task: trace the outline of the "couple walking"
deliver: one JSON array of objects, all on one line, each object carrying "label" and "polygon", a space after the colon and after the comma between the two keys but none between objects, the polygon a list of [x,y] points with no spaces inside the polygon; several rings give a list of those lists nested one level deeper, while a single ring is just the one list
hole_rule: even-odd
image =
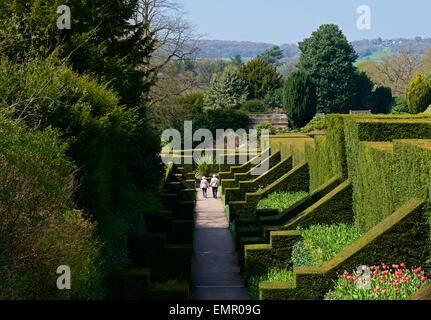
[{"label": "couple walking", "polygon": [[215,174],[214,175],[209,184],[205,177],[203,177],[201,181],[200,187],[202,190],[204,199],[205,198],[207,198],[207,189],[211,186],[213,192],[213,196],[216,200],[217,196],[218,189],[219,183],[219,181]]}]

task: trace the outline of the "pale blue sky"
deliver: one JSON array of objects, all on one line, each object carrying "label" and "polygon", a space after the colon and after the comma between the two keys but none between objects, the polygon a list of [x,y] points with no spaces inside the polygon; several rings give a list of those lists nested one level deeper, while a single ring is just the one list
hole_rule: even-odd
[{"label": "pale blue sky", "polygon": [[[382,37],[383,39],[394,38],[431,37],[431,0],[178,0],[188,13],[188,20],[197,27],[198,32],[206,35],[203,39],[230,40],[264,42],[277,44],[290,43],[296,43],[309,36],[319,25],[327,23],[334,23],[340,26],[349,41]],[[358,30],[356,24],[359,15],[355,11],[359,5],[368,5],[371,9],[371,30]]]}]

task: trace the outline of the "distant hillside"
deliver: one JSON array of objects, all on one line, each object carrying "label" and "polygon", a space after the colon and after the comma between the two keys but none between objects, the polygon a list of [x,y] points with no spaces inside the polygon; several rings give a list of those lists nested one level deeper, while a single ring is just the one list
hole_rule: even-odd
[{"label": "distant hillside", "polygon": [[[352,43],[359,56],[359,61],[375,60],[379,60],[387,54],[398,53],[405,47],[410,47],[419,54],[423,54],[431,45],[431,38],[424,38],[419,37],[412,39],[405,39],[401,38],[384,40],[380,39],[353,41]],[[272,46],[274,44],[266,43],[261,43],[241,41],[203,40],[199,42],[200,50],[196,55],[197,58],[209,57],[228,58],[239,54],[244,58],[253,58]],[[294,57],[299,55],[299,50],[297,44],[284,44],[280,46],[286,57]]]}]

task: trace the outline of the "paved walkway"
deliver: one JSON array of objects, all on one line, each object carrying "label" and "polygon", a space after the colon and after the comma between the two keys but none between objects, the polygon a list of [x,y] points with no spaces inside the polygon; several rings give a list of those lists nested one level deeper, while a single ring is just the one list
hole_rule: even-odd
[{"label": "paved walkway", "polygon": [[232,237],[226,217],[222,200],[212,198],[212,192],[210,188],[208,191],[208,198],[204,199],[200,190],[198,188],[196,210],[194,248],[194,255],[192,268],[193,284],[193,288],[196,300],[248,300],[249,296],[247,290],[244,286],[243,278],[240,272],[238,257],[235,251]]}]

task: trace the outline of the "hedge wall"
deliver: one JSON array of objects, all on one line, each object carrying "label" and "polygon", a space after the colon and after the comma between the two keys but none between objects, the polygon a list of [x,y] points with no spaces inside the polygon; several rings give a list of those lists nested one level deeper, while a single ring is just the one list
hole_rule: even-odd
[{"label": "hedge wall", "polygon": [[265,173],[261,175],[256,177],[250,181],[239,181],[239,188],[232,188],[225,190],[225,200],[228,204],[231,201],[240,201],[245,199],[245,194],[255,192],[261,186],[265,186],[265,187],[278,179],[286,173],[292,169],[292,158],[290,157],[283,160],[271,168]]},{"label": "hedge wall", "polygon": [[266,198],[270,193],[277,192],[293,192],[304,191],[308,192],[309,184],[309,171],[307,163],[303,163],[297,166],[271,184],[262,191],[254,193],[246,193],[246,201],[231,201],[229,204],[230,221],[234,221],[239,218],[248,217],[254,217],[256,214],[256,209],[260,200]]},{"label": "hedge wall", "polygon": [[[301,201],[295,207],[298,212],[292,220],[287,224],[281,227],[261,227],[257,232],[262,234],[262,228],[265,235],[261,242],[270,241],[274,235],[280,235],[280,232],[289,232],[285,235],[290,235],[299,226],[306,228],[312,225],[319,224],[334,224],[341,223],[352,224],[353,220],[352,201],[351,203],[352,193],[352,187],[350,181],[346,181],[334,187],[334,183],[329,183],[327,187],[322,189],[320,192],[327,192],[324,196],[318,194],[318,191],[315,192],[316,196],[321,199],[316,201],[316,197],[310,197],[308,201]],[[258,260],[258,266],[253,266],[256,260],[254,259],[247,261],[247,255],[252,257],[256,254],[260,255],[260,251],[254,254],[254,250],[265,250],[264,255],[278,256],[273,247],[266,244],[252,245],[248,245],[250,240],[254,242],[254,238],[244,238],[240,239],[246,253],[245,260],[245,265],[251,269],[255,268],[266,271],[275,266],[273,261],[280,261],[275,258]],[[267,223],[271,220],[265,217],[261,217],[261,223]],[[284,253],[280,258],[284,261],[287,256]],[[340,178],[334,180],[339,184]],[[302,209],[305,205],[306,209]]]},{"label": "hedge wall", "polygon": [[367,231],[391,214],[399,207],[398,197],[400,186],[397,180],[398,164],[393,153],[393,144],[390,142],[361,142],[359,145],[357,168],[358,173],[353,181],[353,194],[355,218],[356,225],[363,231]]},{"label": "hedge wall", "polygon": [[429,256],[429,235],[430,229],[428,221],[429,217],[424,200],[413,199],[408,201],[398,210],[368,231],[365,235],[338,254],[331,260],[317,268],[304,267],[298,268],[294,266],[294,281],[290,283],[272,283],[268,282],[260,284],[260,293],[261,299],[286,299],[322,299],[325,293],[331,289],[336,278],[346,270],[351,271],[362,265],[374,265],[384,263],[388,265],[403,262],[411,266],[416,266],[420,265],[426,269],[430,265],[423,265]]},{"label": "hedge wall", "polygon": [[255,165],[256,160],[260,157],[264,157],[265,158],[269,157],[269,148],[268,148],[259,155],[251,159],[246,163],[240,166],[231,166],[229,171],[223,172],[219,172],[219,179],[221,184],[223,184],[223,180],[227,180],[234,179],[234,175],[237,173],[246,173],[252,169]]},{"label": "hedge wall", "polygon": [[266,165],[266,163],[269,163],[268,167],[271,169],[281,161],[281,157],[280,152],[276,151],[278,152],[273,153],[268,157],[265,156],[261,159],[265,159],[262,162],[255,165],[246,173],[235,173],[233,179],[226,179],[221,181],[223,195],[226,195],[226,190],[233,188],[238,188],[241,181],[247,181],[257,179],[255,178],[259,177],[253,174],[254,170],[262,165]]},{"label": "hedge wall", "polygon": [[142,236],[131,238],[128,246],[133,268],[148,268],[152,270],[151,275],[151,280],[155,281],[172,280],[191,281],[191,263],[193,251],[193,245],[172,245],[167,243],[167,238],[165,234],[144,234]]},{"label": "hedge wall", "polygon": [[286,268],[291,266],[291,253],[293,245],[301,239],[301,235],[299,231],[293,230],[295,231],[284,231],[272,232],[271,235],[269,244],[246,245],[244,249],[245,255],[244,273],[246,280],[253,276],[259,276],[267,273],[271,267],[277,267]]},{"label": "hedge wall", "polygon": [[328,144],[326,136],[314,136],[314,143],[305,143],[305,158],[309,165],[310,177],[310,190],[311,192],[317,189],[324,184],[333,177],[337,175],[341,175],[341,173],[335,169],[332,165],[331,151]]}]

